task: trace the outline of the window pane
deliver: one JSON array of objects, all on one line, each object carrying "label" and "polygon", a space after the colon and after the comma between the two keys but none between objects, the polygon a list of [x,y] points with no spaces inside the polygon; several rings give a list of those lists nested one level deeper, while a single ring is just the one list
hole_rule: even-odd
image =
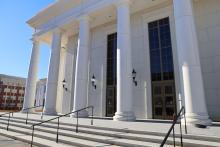
[{"label": "window pane", "polygon": [[108,46],[107,51],[107,85],[112,85],[116,83],[116,64],[117,66],[116,62],[117,46],[117,33],[113,33],[115,34],[108,35],[107,46]]},{"label": "window pane", "polygon": [[170,31],[169,18],[165,18],[160,20],[149,23],[148,27],[149,31],[149,39],[150,53],[151,71],[151,75],[152,81],[171,80],[175,79],[174,78],[174,75],[172,51],[171,38]]}]

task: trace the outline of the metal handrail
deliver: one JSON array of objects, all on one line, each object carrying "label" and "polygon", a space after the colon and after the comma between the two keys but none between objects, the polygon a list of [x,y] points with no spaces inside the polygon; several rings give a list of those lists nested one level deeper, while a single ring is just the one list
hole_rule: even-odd
[{"label": "metal handrail", "polygon": [[[174,147],[176,146],[175,139],[175,128],[174,130],[175,125],[179,119],[180,118],[183,116],[184,116],[185,126],[185,134],[187,134],[187,128],[186,121],[185,112],[185,108],[183,105],[182,107],[178,114],[176,115],[174,114],[173,118],[173,122],[170,128],[161,144],[160,147],[163,147],[165,144],[167,140],[170,135],[171,131],[173,131],[173,143]],[[183,147],[182,131],[181,120],[180,122],[180,133],[181,147]]]},{"label": "metal handrail", "polygon": [[42,122],[35,124],[32,125],[32,134],[31,147],[33,146],[33,142],[34,132],[35,126],[38,126],[45,123],[56,119],[58,120],[57,125],[57,130],[56,139],[56,143],[58,143],[59,131],[59,124],[60,124],[59,122],[60,118],[71,114],[76,113],[77,122],[76,127],[76,133],[78,133],[78,116],[79,118],[78,114],[80,111],[85,110],[91,108],[92,112],[91,123],[92,126],[93,124],[93,113],[94,107],[92,106],[88,106],[86,107],[72,112],[62,115],[56,117]]},{"label": "metal handrail", "polygon": [[[8,113],[8,121],[7,126],[7,130],[8,132],[10,121],[11,115],[12,113],[12,117],[14,113],[17,113],[21,111],[17,111],[15,112],[8,112],[0,115],[1,118],[3,115],[7,115]],[[40,106],[35,106],[27,108],[24,108],[23,111],[28,110],[26,113],[26,119],[25,123],[28,124],[28,114],[30,109],[39,108],[37,107],[41,107],[44,105],[38,105]],[[41,120],[43,117],[43,113],[41,116]]]}]

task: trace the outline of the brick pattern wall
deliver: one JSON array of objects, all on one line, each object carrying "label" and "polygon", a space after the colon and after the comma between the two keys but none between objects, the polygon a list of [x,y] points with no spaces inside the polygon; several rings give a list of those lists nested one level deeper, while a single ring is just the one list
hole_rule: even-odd
[{"label": "brick pattern wall", "polygon": [[1,80],[0,85],[0,110],[20,110],[22,108],[24,96],[25,87],[17,85],[18,86],[14,86],[4,83]]}]

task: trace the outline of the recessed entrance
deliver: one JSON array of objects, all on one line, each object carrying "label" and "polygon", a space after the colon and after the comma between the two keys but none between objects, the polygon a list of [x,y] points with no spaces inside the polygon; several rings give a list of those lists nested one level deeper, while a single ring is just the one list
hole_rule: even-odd
[{"label": "recessed entrance", "polygon": [[106,116],[108,117],[113,117],[116,111],[116,98],[117,92],[116,94],[117,86],[117,78],[116,74],[117,68],[117,33],[112,34],[108,35],[107,40],[107,76],[106,96]]},{"label": "recessed entrance", "polygon": [[176,105],[175,90],[174,69],[173,64],[172,45],[171,41],[170,28],[169,19],[168,17],[166,18],[151,22],[148,24],[149,38],[150,55],[151,77],[152,92],[153,112],[153,118],[156,119],[171,119],[175,111],[176,113]]}]

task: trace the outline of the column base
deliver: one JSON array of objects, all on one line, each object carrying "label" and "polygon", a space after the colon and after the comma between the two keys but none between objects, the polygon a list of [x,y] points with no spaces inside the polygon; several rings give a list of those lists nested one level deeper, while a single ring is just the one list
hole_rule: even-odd
[{"label": "column base", "polygon": [[43,114],[46,115],[57,115],[57,113],[55,109],[51,108],[52,109],[47,108],[43,110]]},{"label": "column base", "polygon": [[26,112],[30,113],[33,113],[35,111],[31,109],[27,110],[22,109],[20,112],[21,113],[28,113]]},{"label": "column base", "polygon": [[[79,112],[78,113],[78,117],[81,118],[87,118],[89,115],[87,110],[83,110]],[[77,117],[77,113],[74,113],[69,116],[72,118],[76,118]],[[75,111],[74,109],[73,112]]]},{"label": "column base", "polygon": [[129,112],[116,112],[114,117],[113,118],[114,121],[134,121],[136,119],[134,113],[131,111],[127,111]]},{"label": "column base", "polygon": [[201,126],[199,125],[204,126],[208,126],[212,125],[212,123],[211,118],[210,120],[208,114],[200,114],[190,113],[186,113],[186,120],[187,124],[192,125]]}]

